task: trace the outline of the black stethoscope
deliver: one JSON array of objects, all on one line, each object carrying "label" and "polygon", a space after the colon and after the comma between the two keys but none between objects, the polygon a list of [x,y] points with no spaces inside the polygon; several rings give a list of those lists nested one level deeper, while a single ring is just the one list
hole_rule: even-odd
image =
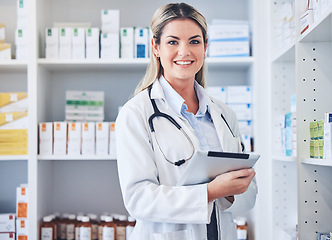
[{"label": "black stethoscope", "polygon": [[[172,164],[177,166],[181,166],[183,164],[187,161],[191,159],[195,152],[195,148],[193,143],[189,137],[178,123],[169,115],[160,111],[157,106],[155,100],[151,98],[151,92],[152,86],[151,84],[148,88],[148,92],[150,100],[154,110],[154,113],[150,116],[148,120],[150,129],[153,134],[156,141],[158,147],[160,151],[166,160],[167,161]],[[192,152],[190,156],[188,158],[179,160],[174,162],[170,160],[166,157],[159,144],[155,134],[155,128],[154,130],[153,119],[156,117],[161,117],[165,118],[173,124],[177,129],[181,131],[188,140],[190,143],[192,147]],[[231,133],[234,138],[235,136],[233,132],[228,123],[222,114],[221,115],[222,119],[223,119]],[[241,140],[242,152],[244,149],[244,145]]]}]

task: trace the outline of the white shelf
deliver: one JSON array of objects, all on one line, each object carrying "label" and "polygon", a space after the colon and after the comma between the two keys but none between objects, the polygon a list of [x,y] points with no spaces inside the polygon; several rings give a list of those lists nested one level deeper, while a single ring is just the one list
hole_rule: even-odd
[{"label": "white shelf", "polygon": [[295,43],[296,42],[292,43],[286,47],[284,49],[280,50],[280,52],[274,56],[273,55],[272,61],[275,62],[294,62],[295,58]]},{"label": "white shelf", "polygon": [[310,42],[317,41],[321,42],[326,41],[331,41],[331,19],[332,9],[328,9],[323,15],[322,14],[320,20],[314,23],[310,26],[309,26],[308,30],[298,37],[298,41],[303,42]]},{"label": "white shelf", "polygon": [[28,65],[26,61],[12,60],[5,61],[3,60],[1,61],[0,62],[0,69],[1,73],[6,72],[25,72],[26,74],[27,70],[27,65]]},{"label": "white shelf", "polygon": [[23,160],[27,160],[28,158],[28,156],[26,155],[1,155],[0,157],[0,161],[10,161]]},{"label": "white shelf", "polygon": [[314,165],[323,166],[332,167],[332,159],[324,159],[310,158],[306,158],[301,160],[301,163]]},{"label": "white shelf", "polygon": [[278,155],[274,155],[273,154],[272,159],[276,161],[291,162],[296,162],[297,158],[296,156],[286,156]]},{"label": "white shelf", "polygon": [[61,156],[51,155],[38,155],[38,160],[48,161],[49,160],[76,160],[80,161],[80,160],[84,161],[89,160],[105,160],[107,161],[112,160],[116,160],[116,156],[110,155],[99,155],[101,156],[95,155],[90,155],[85,156],[81,155],[72,156],[66,155]]}]

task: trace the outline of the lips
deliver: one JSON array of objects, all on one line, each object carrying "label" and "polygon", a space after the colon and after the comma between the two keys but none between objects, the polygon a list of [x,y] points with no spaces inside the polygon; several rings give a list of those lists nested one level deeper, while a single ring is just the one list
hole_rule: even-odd
[{"label": "lips", "polygon": [[186,60],[183,60],[179,61],[174,61],[175,64],[180,65],[189,65],[193,63],[195,61]]}]

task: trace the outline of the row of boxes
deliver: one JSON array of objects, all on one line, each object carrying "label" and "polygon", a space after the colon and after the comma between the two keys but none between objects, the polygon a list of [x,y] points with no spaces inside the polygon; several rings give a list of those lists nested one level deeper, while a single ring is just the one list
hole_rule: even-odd
[{"label": "row of boxes", "polygon": [[10,60],[11,58],[11,44],[5,42],[5,25],[4,23],[0,23],[0,60]]},{"label": "row of boxes", "polygon": [[250,55],[249,30],[249,24],[244,21],[231,21],[215,19],[208,27],[209,42],[208,53],[208,57],[244,57]]},{"label": "row of boxes", "polygon": [[113,122],[61,122],[45,122],[39,124],[39,154],[42,155],[104,155],[109,155],[116,156],[115,135],[115,123]]}]

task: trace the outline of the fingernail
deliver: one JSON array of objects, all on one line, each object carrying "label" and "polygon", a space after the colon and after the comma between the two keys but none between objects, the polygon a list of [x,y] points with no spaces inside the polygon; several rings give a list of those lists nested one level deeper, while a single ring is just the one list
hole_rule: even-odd
[{"label": "fingernail", "polygon": [[255,169],[251,168],[247,170],[250,172],[253,172],[254,170]]}]

